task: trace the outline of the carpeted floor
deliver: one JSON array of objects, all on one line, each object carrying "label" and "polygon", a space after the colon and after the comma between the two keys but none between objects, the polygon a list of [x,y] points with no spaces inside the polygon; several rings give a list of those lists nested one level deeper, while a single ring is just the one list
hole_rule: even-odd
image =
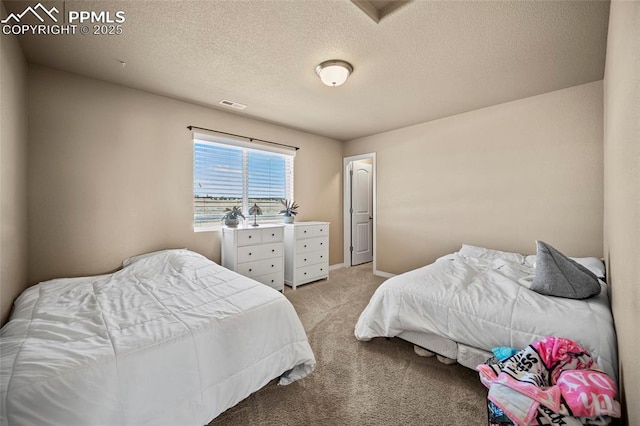
[{"label": "carpeted floor", "polygon": [[295,291],[286,286],[285,293],[296,309],[306,330],[317,361],[316,371],[306,378],[287,386],[278,386],[274,381],[215,419],[210,425],[465,425],[487,425],[486,392],[475,372],[459,365],[442,365],[435,357],[425,358],[417,356],[413,351],[413,345],[399,339],[378,338],[368,342],[359,342],[353,335],[355,323],[375,290],[385,279],[373,276],[371,264],[331,271],[329,279],[298,287]]}]

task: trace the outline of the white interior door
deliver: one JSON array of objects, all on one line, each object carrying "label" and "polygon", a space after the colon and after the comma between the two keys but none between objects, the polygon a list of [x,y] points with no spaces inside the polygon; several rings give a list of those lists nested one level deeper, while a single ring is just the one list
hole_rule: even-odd
[{"label": "white interior door", "polygon": [[351,182],[351,265],[353,266],[373,261],[373,189],[372,166],[373,165],[356,161],[352,163]]}]

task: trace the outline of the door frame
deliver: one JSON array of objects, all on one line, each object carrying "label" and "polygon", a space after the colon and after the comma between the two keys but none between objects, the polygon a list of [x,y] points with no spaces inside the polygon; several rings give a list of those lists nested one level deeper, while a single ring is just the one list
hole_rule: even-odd
[{"label": "door frame", "polygon": [[350,245],[351,241],[351,217],[349,209],[351,198],[351,177],[348,168],[352,162],[359,160],[368,159],[372,159],[372,178],[373,218],[373,222],[372,226],[373,230],[373,273],[377,274],[377,238],[376,234],[377,212],[377,175],[376,152],[353,156],[343,157],[343,181],[344,185],[343,192],[343,221],[344,263],[345,267],[351,267]]}]

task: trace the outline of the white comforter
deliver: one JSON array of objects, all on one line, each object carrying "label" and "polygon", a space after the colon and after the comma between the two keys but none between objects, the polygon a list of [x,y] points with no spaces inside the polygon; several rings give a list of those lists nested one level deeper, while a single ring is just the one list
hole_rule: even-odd
[{"label": "white comforter", "polygon": [[0,331],[0,412],[2,425],[81,425],[204,424],[281,374],[280,384],[287,384],[311,373],[316,364],[302,325],[292,305],[277,291],[228,270],[195,253],[184,250],[171,250],[133,258],[125,268],[113,274],[94,277],[52,280],[29,288],[17,299],[12,318]]},{"label": "white comforter", "polygon": [[533,275],[535,271],[520,254],[491,251],[468,250],[466,255],[463,251],[442,257],[432,264],[389,279],[378,288],[360,317],[355,328],[355,337],[362,341],[381,336],[394,337],[404,331],[432,333],[466,345],[488,351],[495,347],[508,346],[520,349],[541,338],[552,335],[571,339],[588,349],[594,358],[613,379],[617,377],[616,337],[605,284],[601,282],[602,290],[599,296],[584,300],[578,300],[540,295],[518,283],[519,279]]}]

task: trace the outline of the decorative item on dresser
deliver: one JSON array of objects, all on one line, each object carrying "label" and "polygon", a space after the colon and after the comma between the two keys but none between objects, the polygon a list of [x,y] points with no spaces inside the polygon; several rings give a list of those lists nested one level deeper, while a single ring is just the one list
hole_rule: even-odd
[{"label": "decorative item on dresser", "polygon": [[288,224],[294,222],[294,218],[298,213],[297,209],[299,208],[298,204],[292,199],[290,200],[284,199],[280,202],[285,208],[278,213],[283,215],[283,223]]},{"label": "decorative item on dresser", "polygon": [[258,203],[254,203],[254,204],[249,210],[249,214],[254,216],[254,222],[251,226],[255,227],[260,226],[257,222],[257,215],[262,215],[262,209],[256,204]]},{"label": "decorative item on dresser", "polygon": [[326,278],[328,277],[329,263],[329,222],[298,222],[284,225],[285,257],[285,283],[294,289],[299,285]]},{"label": "decorative item on dresser", "polygon": [[253,228],[222,228],[222,266],[244,275],[280,291],[284,289],[283,225],[274,225],[264,224],[259,229]]},{"label": "decorative item on dresser", "polygon": [[239,217],[245,218],[242,212],[240,207],[234,206],[235,207],[225,209],[225,213],[220,220],[224,221],[224,224],[229,227],[237,227],[239,224]]}]

